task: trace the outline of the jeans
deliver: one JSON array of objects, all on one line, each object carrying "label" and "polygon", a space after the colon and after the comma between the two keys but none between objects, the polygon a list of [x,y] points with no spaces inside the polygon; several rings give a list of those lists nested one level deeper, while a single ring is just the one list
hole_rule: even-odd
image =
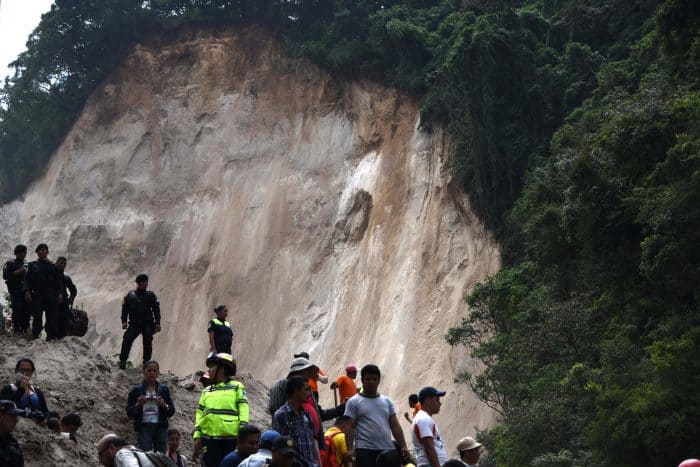
[{"label": "jeans", "polygon": [[152,451],[152,450],[164,453],[166,452],[168,438],[167,434],[168,428],[157,425],[149,424],[143,424],[141,427],[141,431],[137,432],[137,442],[139,448],[145,451]]},{"label": "jeans", "polygon": [[154,327],[151,325],[138,325],[129,323],[128,327],[124,334],[120,356],[120,362],[127,362],[131,348],[133,343],[140,333],[142,335],[143,343],[143,361],[145,362],[151,359],[152,349],[152,343]]}]

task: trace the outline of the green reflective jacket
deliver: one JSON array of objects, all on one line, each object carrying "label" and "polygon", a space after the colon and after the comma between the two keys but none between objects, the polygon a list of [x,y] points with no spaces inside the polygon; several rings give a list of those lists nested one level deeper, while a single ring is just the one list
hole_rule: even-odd
[{"label": "green reflective jacket", "polygon": [[249,420],[249,408],[245,390],[241,383],[233,380],[210,386],[203,390],[196,413],[194,439],[231,439],[236,438],[240,427],[247,424]]}]

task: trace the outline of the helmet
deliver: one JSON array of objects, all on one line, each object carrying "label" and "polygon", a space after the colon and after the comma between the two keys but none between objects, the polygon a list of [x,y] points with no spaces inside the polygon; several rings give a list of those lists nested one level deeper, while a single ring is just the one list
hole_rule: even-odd
[{"label": "helmet", "polygon": [[687,459],[680,463],[678,467],[700,467],[700,460],[696,459]]},{"label": "helmet", "polygon": [[357,373],[357,368],[356,366],[351,364],[351,365],[346,366],[346,372],[349,373]]},{"label": "helmet", "polygon": [[206,363],[207,367],[211,367],[216,364],[219,364],[225,367],[229,367],[235,371],[236,367],[236,363],[231,354],[223,353],[214,354],[212,351],[207,358]]}]

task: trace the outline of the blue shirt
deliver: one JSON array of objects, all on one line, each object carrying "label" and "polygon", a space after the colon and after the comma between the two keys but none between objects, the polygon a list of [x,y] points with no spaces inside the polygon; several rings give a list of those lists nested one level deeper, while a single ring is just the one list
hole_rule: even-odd
[{"label": "blue shirt", "polygon": [[313,436],[313,426],[308,413],[301,407],[299,413],[295,413],[287,401],[285,404],[276,411],[273,417],[272,429],[283,435],[291,437],[294,441],[296,446],[296,462],[303,467],[318,467],[318,463],[314,454],[313,445],[315,442]]},{"label": "blue shirt", "polygon": [[237,467],[244,459],[238,452],[236,449],[225,456],[220,463],[218,467]]}]

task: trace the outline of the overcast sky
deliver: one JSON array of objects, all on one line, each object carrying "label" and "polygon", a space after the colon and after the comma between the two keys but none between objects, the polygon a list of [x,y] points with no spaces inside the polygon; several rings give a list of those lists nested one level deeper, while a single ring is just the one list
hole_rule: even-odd
[{"label": "overcast sky", "polygon": [[26,42],[29,35],[36,27],[40,21],[41,14],[49,10],[53,0],[0,0],[0,82],[4,82],[5,77],[14,73],[7,65],[16,59],[18,55],[26,49]]}]

